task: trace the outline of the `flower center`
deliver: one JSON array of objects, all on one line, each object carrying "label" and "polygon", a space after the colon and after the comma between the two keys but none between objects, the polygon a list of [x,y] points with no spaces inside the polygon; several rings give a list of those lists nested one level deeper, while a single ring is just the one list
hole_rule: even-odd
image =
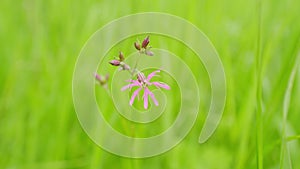
[{"label": "flower center", "polygon": [[142,72],[139,72],[137,75],[137,79],[142,85],[142,87],[146,87],[147,85],[151,85],[150,84],[147,80],[145,76]]}]

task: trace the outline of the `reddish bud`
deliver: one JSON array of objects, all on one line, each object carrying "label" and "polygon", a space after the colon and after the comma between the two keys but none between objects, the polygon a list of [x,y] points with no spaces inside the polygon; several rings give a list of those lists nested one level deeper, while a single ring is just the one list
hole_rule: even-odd
[{"label": "reddish bud", "polygon": [[123,61],[125,58],[124,59],[124,55],[120,50],[119,55],[119,61]]},{"label": "reddish bud", "polygon": [[140,44],[136,42],[135,41],[134,45],[137,50],[141,50]]},{"label": "reddish bud", "polygon": [[150,41],[149,38],[149,36],[148,36],[143,40],[142,44],[142,48],[146,48]]},{"label": "reddish bud", "polygon": [[120,61],[118,60],[113,60],[109,62],[111,65],[115,66],[119,66],[120,65]]}]

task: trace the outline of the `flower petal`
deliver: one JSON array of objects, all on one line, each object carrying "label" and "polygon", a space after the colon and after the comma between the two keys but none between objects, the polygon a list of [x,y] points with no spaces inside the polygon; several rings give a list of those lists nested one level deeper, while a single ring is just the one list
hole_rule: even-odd
[{"label": "flower petal", "polygon": [[144,89],[144,96],[143,94],[144,104],[144,108],[147,109],[148,107],[148,97],[149,91],[147,87]]},{"label": "flower petal", "polygon": [[155,105],[158,106],[158,102],[155,97],[153,93],[149,90],[147,88],[148,92],[148,93],[152,99]]},{"label": "flower petal", "polygon": [[159,73],[160,71],[161,70],[157,70],[151,73],[147,76],[147,81],[150,81],[152,77],[156,75],[156,73]]},{"label": "flower petal", "polygon": [[137,91],[136,89],[132,95],[131,100],[130,98],[130,103],[128,103],[132,106],[133,103],[135,98],[138,94],[142,88],[138,88]]},{"label": "flower petal", "polygon": [[166,84],[159,82],[152,82],[152,84],[159,88],[163,88],[167,90],[170,90],[170,87]]},{"label": "flower petal", "polygon": [[128,79],[130,80],[126,80],[126,82],[131,82],[132,83],[139,82],[136,80]]},{"label": "flower petal", "polygon": [[139,86],[139,83],[132,83],[130,84],[129,84],[125,86],[124,85],[121,89],[121,91],[127,90],[126,89],[130,88],[130,89],[135,86]]}]

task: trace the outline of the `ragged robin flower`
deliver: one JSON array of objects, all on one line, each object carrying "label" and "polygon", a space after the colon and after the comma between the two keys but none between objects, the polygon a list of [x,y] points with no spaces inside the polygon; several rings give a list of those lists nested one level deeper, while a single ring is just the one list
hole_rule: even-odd
[{"label": "ragged robin flower", "polygon": [[137,75],[137,80],[129,80],[130,84],[127,85],[121,88],[122,92],[123,91],[129,88],[130,89],[133,87],[137,86],[138,87],[133,93],[130,100],[129,105],[130,103],[131,107],[135,99],[138,95],[141,90],[144,90],[143,96],[144,104],[144,108],[147,109],[148,107],[148,97],[150,96],[156,106],[158,106],[158,102],[155,97],[153,93],[150,91],[148,87],[153,85],[154,86],[158,88],[162,88],[168,90],[171,88],[168,85],[161,82],[150,82],[150,81],[156,74],[160,72],[160,70],[156,70],[148,75],[146,79],[145,75],[141,72],[140,71]]}]

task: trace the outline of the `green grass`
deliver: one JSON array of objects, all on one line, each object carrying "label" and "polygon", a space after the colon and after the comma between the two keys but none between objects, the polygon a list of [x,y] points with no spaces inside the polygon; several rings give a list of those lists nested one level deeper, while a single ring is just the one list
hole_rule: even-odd
[{"label": "green grass", "polygon": [[261,34],[262,20],[262,2],[259,0],[257,0],[257,7],[256,5],[257,11],[257,26],[256,55],[256,60],[255,58],[256,66],[255,76],[256,78],[256,143],[257,151],[256,149],[257,163],[257,168],[259,169],[263,169],[263,120],[262,112],[263,114],[262,105],[262,74],[261,72],[263,64],[262,63],[262,55],[261,42],[262,38]]},{"label": "green grass", "polygon": [[[57,0],[51,1],[23,0],[1,0],[0,6],[0,168],[50,169],[73,168],[113,168],[170,168],[174,169],[189,168],[193,169],[236,168],[242,169],[249,168],[300,168],[300,138],[299,115],[300,82],[299,61],[300,42],[299,1],[293,0],[237,1],[206,0],[178,1],[167,0],[161,1],[124,1],[110,0],[96,1],[92,0],[86,1]],[[196,124],[184,141],[170,151],[159,156],[145,159],[131,159],[119,157],[104,151],[91,141],[81,127],[77,119],[72,100],[72,76],[77,56],[85,43],[94,32],[109,21],[128,14],[145,11],[166,12],[187,19],[201,29],[210,39],[217,49],[225,69],[227,84],[227,99],[224,113],[221,123],[212,137],[204,144],[198,144],[198,139],[210,102],[210,86],[205,68],[195,56],[178,42],[165,37],[153,36],[152,46],[165,48],[179,55],[190,67],[193,72],[201,75],[202,79],[197,79],[201,95],[200,112]],[[144,126],[135,126],[136,132],[142,136],[153,133],[160,132],[172,123],[176,114],[168,114],[149,129]],[[110,113],[105,116],[114,127],[129,135],[133,125],[126,120],[119,124]],[[130,51],[134,50],[129,40],[117,45],[109,54],[112,54],[120,48]],[[108,110],[113,104],[108,101],[103,108]],[[95,92],[102,92],[99,87]],[[169,101],[176,104],[174,100]]]}]

